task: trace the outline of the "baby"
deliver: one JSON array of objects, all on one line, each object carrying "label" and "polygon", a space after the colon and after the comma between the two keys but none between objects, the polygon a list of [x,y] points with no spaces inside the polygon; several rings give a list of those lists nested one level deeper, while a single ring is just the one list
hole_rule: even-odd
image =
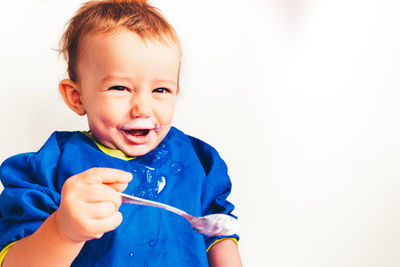
[{"label": "baby", "polygon": [[188,136],[171,126],[178,91],[181,53],[178,39],[174,30],[158,11],[143,0],[107,1],[91,1],[83,5],[70,21],[62,40],[62,52],[67,59],[69,79],[60,81],[59,89],[66,104],[78,115],[87,115],[90,132],[54,132],[38,152],[20,154],[7,159],[0,168],[0,176],[4,189],[0,196],[0,245],[2,266],[242,266],[237,246],[238,235],[210,237],[196,233],[185,219],[170,212],[150,207],[125,204],[121,205],[120,192],[172,205],[196,216],[218,213],[231,214],[234,207],[226,199],[230,192],[231,184],[225,163],[211,146],[195,138]]}]

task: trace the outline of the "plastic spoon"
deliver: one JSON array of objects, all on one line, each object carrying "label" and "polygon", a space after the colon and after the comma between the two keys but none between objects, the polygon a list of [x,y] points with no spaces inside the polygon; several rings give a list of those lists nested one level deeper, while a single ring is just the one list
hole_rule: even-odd
[{"label": "plastic spoon", "polygon": [[201,217],[196,217],[189,214],[181,210],[166,204],[144,199],[138,197],[132,196],[123,193],[119,193],[121,194],[123,203],[129,203],[133,204],[149,206],[164,209],[174,213],[180,215],[186,219],[191,225],[193,229],[199,233],[210,236],[229,235],[233,235],[239,229],[239,224],[237,220],[231,216],[224,214],[212,214]]}]

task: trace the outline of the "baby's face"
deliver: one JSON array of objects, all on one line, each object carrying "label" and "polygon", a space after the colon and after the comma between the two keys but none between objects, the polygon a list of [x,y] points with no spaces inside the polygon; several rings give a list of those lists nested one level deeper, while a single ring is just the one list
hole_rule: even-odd
[{"label": "baby's face", "polygon": [[84,38],[81,47],[81,53],[77,67],[79,79],[77,85],[80,91],[82,104],[87,115],[90,129],[95,138],[104,145],[111,148],[118,149],[130,156],[138,156],[143,155],[152,150],[159,144],[169,131],[172,122],[178,86],[178,76],[180,61],[180,52],[178,46],[171,42],[168,46],[155,40],[143,40],[135,33],[127,30],[112,34],[92,34]]}]

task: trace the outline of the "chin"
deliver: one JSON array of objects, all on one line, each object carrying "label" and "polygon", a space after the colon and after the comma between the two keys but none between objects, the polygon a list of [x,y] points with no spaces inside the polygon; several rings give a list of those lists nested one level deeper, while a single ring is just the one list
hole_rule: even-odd
[{"label": "chin", "polygon": [[136,145],[136,147],[131,149],[121,150],[122,151],[127,155],[131,157],[137,157],[142,156],[153,150],[156,147],[150,147],[145,145],[141,146],[142,145]]}]

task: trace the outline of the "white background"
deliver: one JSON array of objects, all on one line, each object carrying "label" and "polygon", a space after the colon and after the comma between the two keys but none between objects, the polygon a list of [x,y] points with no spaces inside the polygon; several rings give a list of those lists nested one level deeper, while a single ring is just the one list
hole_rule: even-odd
[{"label": "white background", "polygon": [[[220,1],[154,0],[153,4],[160,8],[177,30],[183,45],[182,91],[176,112],[175,125],[188,133],[200,138],[215,146],[227,163],[234,186],[230,199],[236,205],[241,224],[240,250],[245,266],[300,267],[339,267],[400,266],[400,61],[400,2],[396,0],[276,0]],[[57,90],[58,81],[65,76],[65,64],[55,51],[65,23],[82,1],[26,0],[4,2],[0,9],[0,161],[14,154],[38,149],[53,130],[87,130],[85,118],[80,118],[65,106]]]}]

